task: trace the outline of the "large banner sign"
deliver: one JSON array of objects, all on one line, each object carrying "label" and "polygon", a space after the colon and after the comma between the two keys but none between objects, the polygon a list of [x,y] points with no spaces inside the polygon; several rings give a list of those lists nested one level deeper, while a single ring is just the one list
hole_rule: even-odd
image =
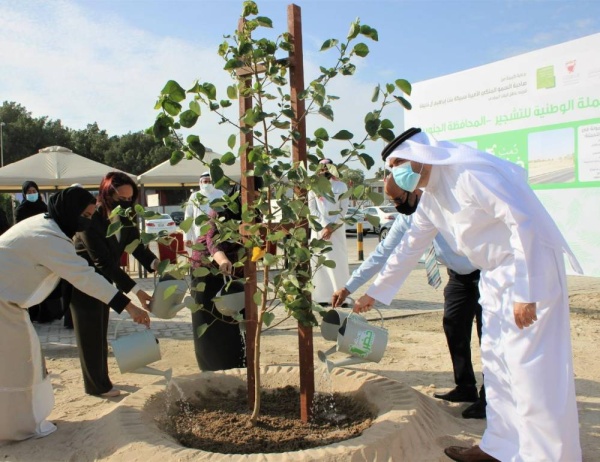
[{"label": "large banner sign", "polygon": [[463,142],[518,164],[528,170],[530,184],[555,220],[582,264],[586,275],[600,276],[600,51],[600,33],[476,68],[415,84],[411,98],[414,110],[405,112],[405,126],[419,126],[437,138]]}]

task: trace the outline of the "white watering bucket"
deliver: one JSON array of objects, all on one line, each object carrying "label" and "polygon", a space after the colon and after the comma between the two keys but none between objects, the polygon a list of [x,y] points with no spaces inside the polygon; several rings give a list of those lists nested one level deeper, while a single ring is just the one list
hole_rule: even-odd
[{"label": "white watering bucket", "polygon": [[160,360],[161,356],[158,341],[150,329],[147,329],[123,336],[117,337],[117,333],[118,323],[115,329],[115,338],[111,341],[112,349],[121,373],[131,372],[144,367],[151,363]]},{"label": "white watering bucket", "polygon": [[245,305],[245,286],[243,280],[230,280],[229,283],[224,276],[224,287],[218,292],[213,300],[216,309],[225,316],[234,317],[244,309]]},{"label": "white watering bucket", "polygon": [[183,298],[188,288],[186,281],[182,280],[173,279],[158,282],[155,286],[152,300],[149,306],[151,313],[155,316],[162,319],[172,319],[182,309],[193,304],[195,300],[190,296]]},{"label": "white watering bucket", "polygon": [[[368,361],[373,362],[379,362],[382,358],[387,346],[388,338],[388,332],[383,326],[383,317],[380,311],[376,309],[381,318],[381,327],[375,326],[371,324],[363,317],[354,313],[349,314],[342,321],[337,333],[337,345],[325,352],[319,350],[318,355],[319,359],[326,364],[329,371],[336,367],[352,365],[363,363]],[[336,351],[345,352],[352,356],[336,362],[327,359],[327,356]]]}]

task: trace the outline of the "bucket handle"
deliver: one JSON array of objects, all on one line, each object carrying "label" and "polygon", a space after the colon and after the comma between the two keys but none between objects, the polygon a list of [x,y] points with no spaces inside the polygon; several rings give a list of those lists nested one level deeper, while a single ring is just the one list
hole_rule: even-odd
[{"label": "bucket handle", "polygon": [[[378,308],[374,307],[373,308],[379,315],[380,316],[381,328],[384,328],[384,318],[381,312]],[[352,311],[348,317],[353,316],[353,315],[358,316],[358,314],[353,311]]]}]

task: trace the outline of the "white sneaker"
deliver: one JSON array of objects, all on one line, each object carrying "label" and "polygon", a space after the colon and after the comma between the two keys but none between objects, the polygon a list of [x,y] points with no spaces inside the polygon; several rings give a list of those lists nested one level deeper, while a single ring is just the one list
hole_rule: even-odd
[{"label": "white sneaker", "polygon": [[116,397],[120,395],[120,390],[117,388],[113,387],[112,389],[106,392],[99,395],[100,397],[107,398],[111,398]]}]

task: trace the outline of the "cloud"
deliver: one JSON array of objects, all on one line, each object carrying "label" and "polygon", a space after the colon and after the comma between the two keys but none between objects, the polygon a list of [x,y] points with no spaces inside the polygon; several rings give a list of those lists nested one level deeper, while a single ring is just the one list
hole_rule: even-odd
[{"label": "cloud", "polygon": [[[190,88],[196,79],[215,83],[221,96],[232,82],[223,70],[223,59],[217,55],[217,43],[192,41],[166,36],[159,36],[138,28],[109,13],[90,12],[78,4],[68,1],[37,2],[27,1],[0,5],[0,59],[3,69],[0,79],[3,100],[15,101],[26,107],[35,117],[44,116],[62,121],[63,125],[79,130],[94,121],[111,135],[118,135],[151,127],[157,113],[153,107],[160,91],[169,79],[177,80],[184,88]],[[324,126],[333,134],[344,127],[356,134],[355,140],[362,139],[364,114],[373,107],[370,99],[375,83],[361,79],[369,65],[360,62],[356,76],[349,78],[337,77],[329,92],[342,98],[335,105],[335,123],[319,117],[309,117],[308,130],[309,137],[318,126]],[[226,141],[229,135],[238,133],[234,127],[219,124],[215,114],[203,114],[193,132],[199,134],[204,144],[220,152],[227,150]],[[319,73],[317,63],[332,66],[336,56],[305,52],[305,80],[306,84]],[[340,160],[338,153],[348,143],[332,142],[326,154]],[[400,131],[403,112],[397,109],[389,115]],[[226,113],[237,119],[238,107],[231,107]],[[323,40],[310,36],[310,42],[319,42],[312,49],[319,49]],[[378,152],[382,146],[377,146],[371,150]]]}]

